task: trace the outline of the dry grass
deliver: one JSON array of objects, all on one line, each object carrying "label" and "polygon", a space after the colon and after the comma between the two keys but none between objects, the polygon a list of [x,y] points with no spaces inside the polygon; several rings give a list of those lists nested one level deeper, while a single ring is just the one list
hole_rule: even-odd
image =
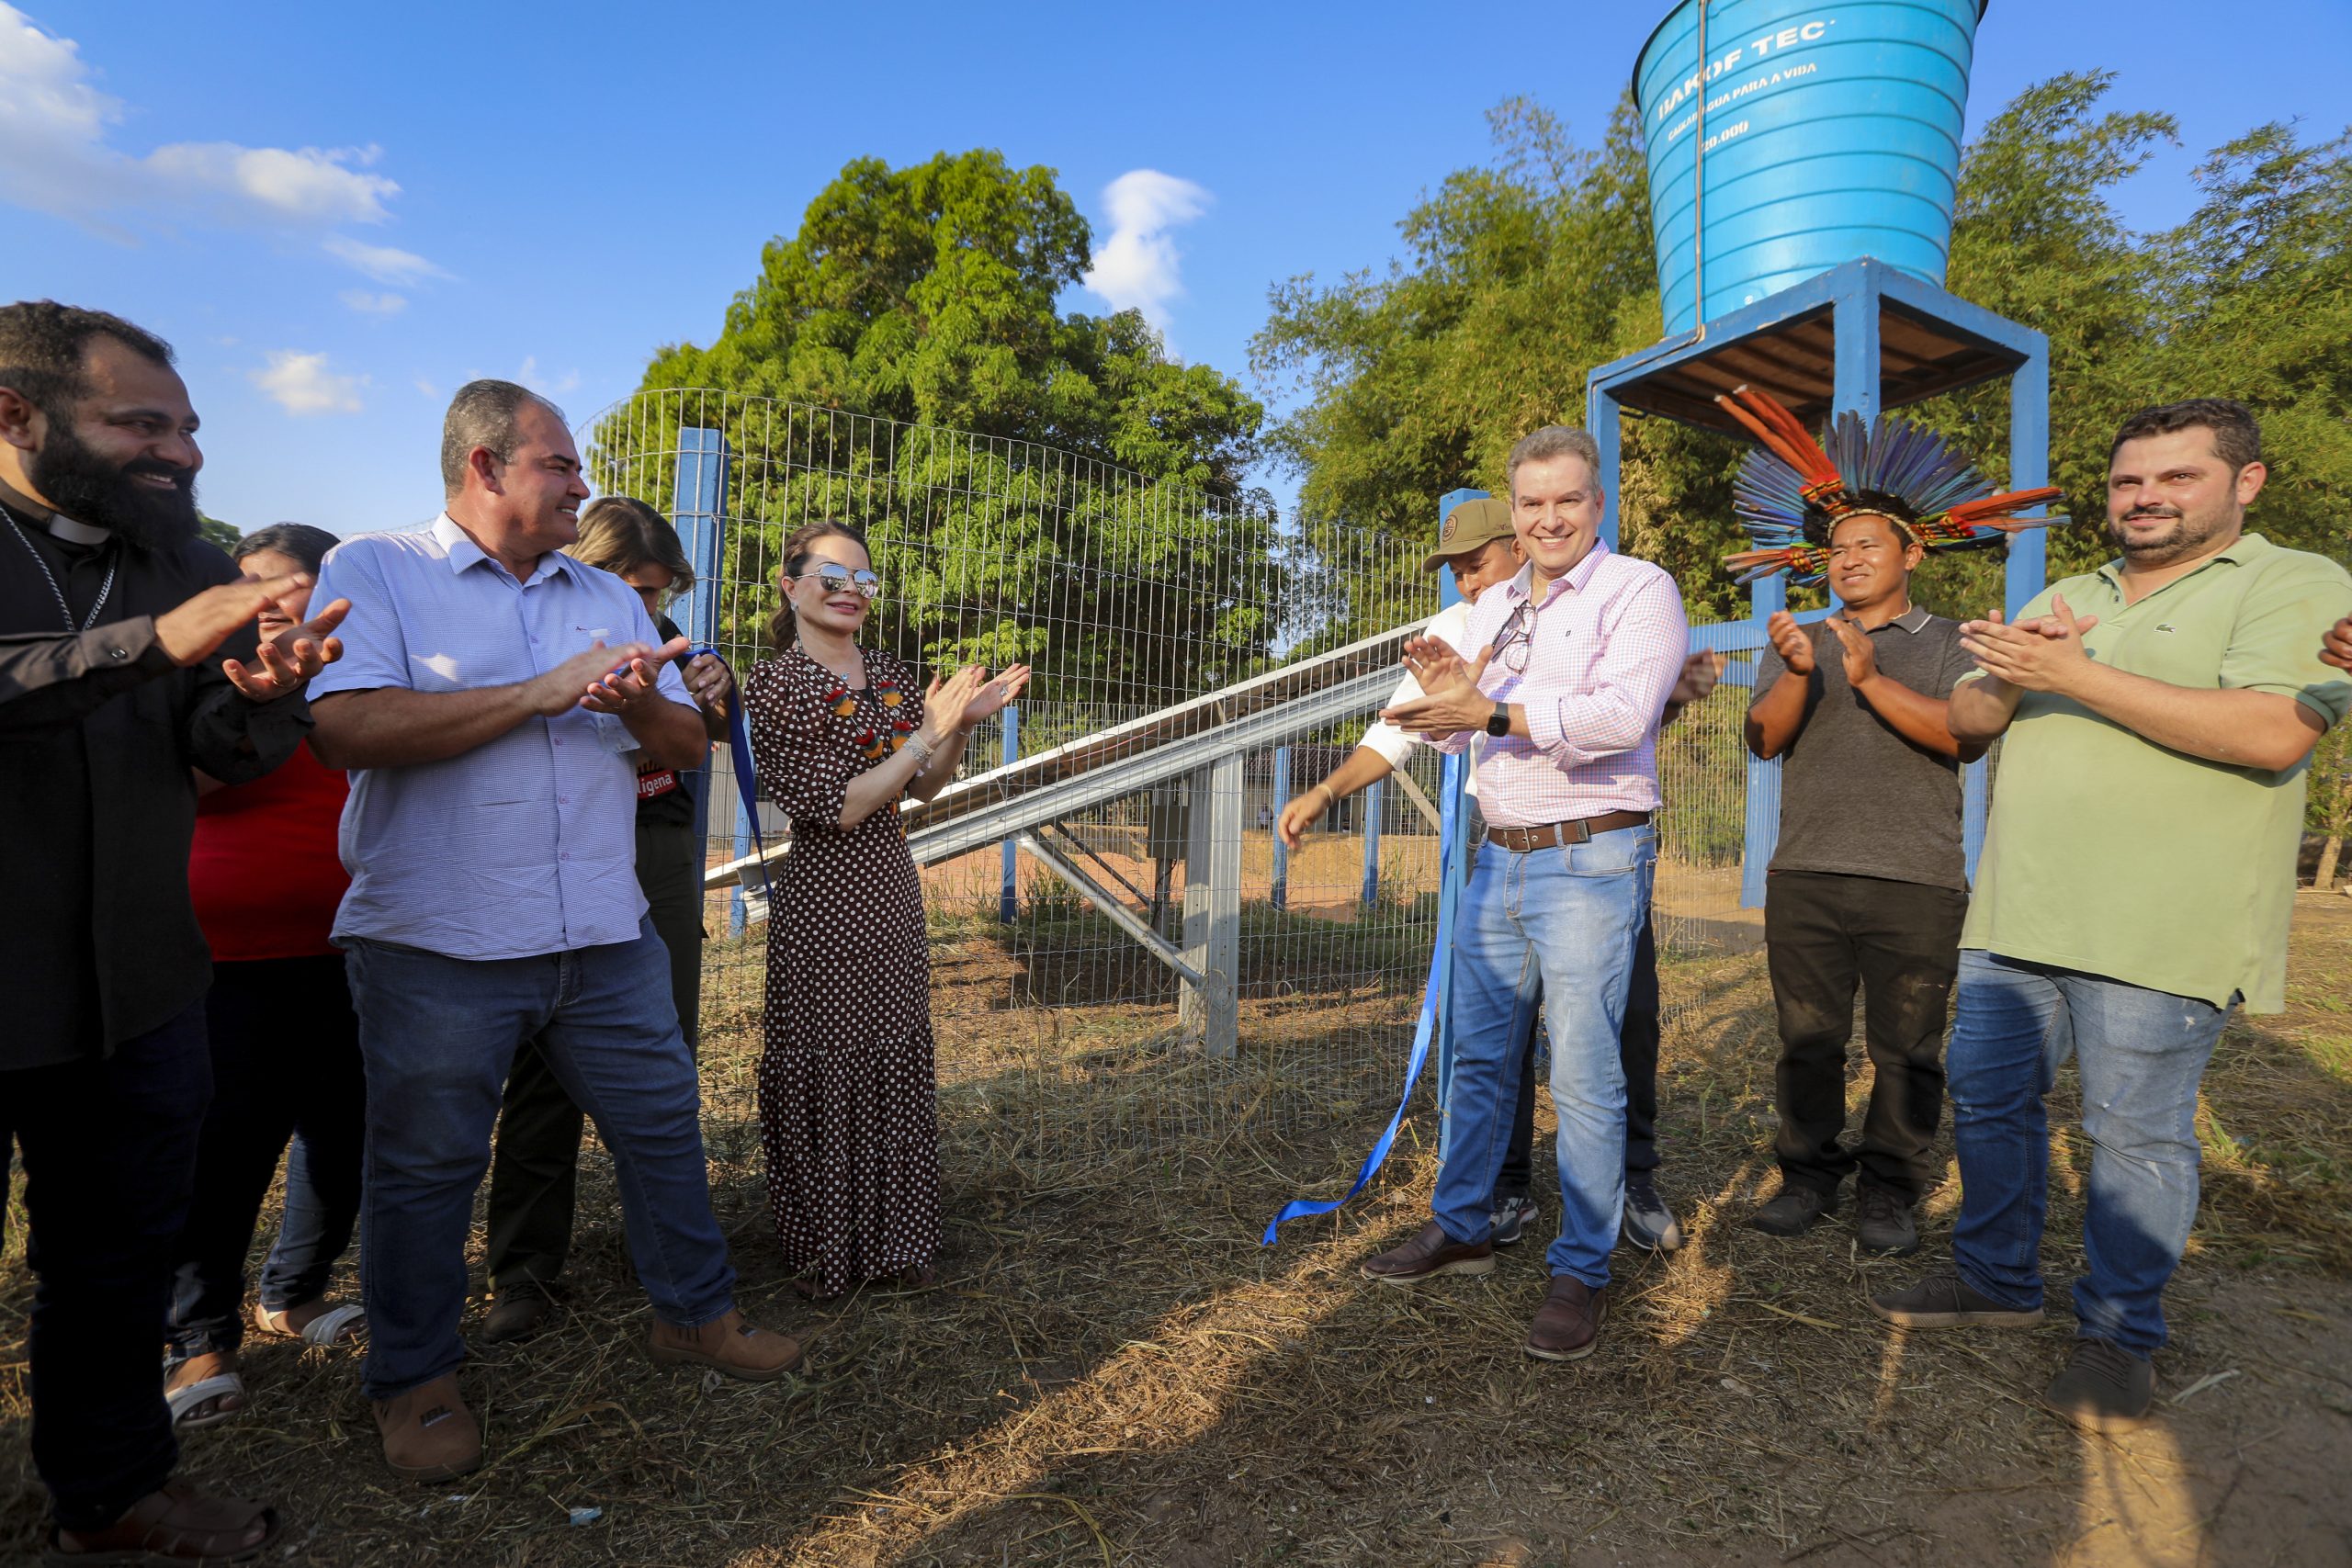
[{"label": "dry grass", "polygon": [[[961,1073],[945,1104],[948,1240],[936,1289],[864,1295],[818,1315],[783,1289],[769,1234],[747,1082],[757,1042],[748,990],[721,994],[705,1050],[714,1187],[752,1314],[813,1338],[806,1377],[755,1389],[652,1369],[638,1353],[644,1308],[628,1280],[606,1166],[592,1153],[567,1326],[530,1345],[479,1354],[462,1377],[490,1431],[490,1465],[457,1486],[396,1485],[380,1470],[352,1353],[257,1347],[246,1358],[256,1409],[187,1443],[189,1465],[211,1483],[273,1497],[294,1523],[295,1559],[312,1563],[695,1564],[1803,1562],[1808,1564],[2342,1561],[2352,1523],[2333,1459],[2352,1434],[2352,900],[2312,898],[2299,911],[2293,1010],[2233,1031],[2207,1081],[2208,1202],[2173,1303],[2177,1344],[2163,1363],[2168,1391],[2219,1373],[2143,1441],[2086,1441],[2029,1405],[2063,1353],[2068,1323],[2012,1336],[1889,1337],[1861,1307],[1866,1292],[1916,1269],[1858,1259],[1843,1226],[1774,1244],[1737,1223],[1770,1179],[1770,1019],[1754,961],[1670,976],[1695,999],[1664,1061],[1668,1177],[1693,1240],[1669,1259],[1619,1254],[1623,1274],[1601,1354],[1570,1368],[1527,1362],[1516,1348],[1544,1284],[1539,1246],[1521,1247],[1493,1277],[1401,1291],[1362,1282],[1353,1265],[1419,1223],[1432,1163],[1427,1110],[1411,1121],[1384,1181],[1340,1217],[1299,1224],[1275,1250],[1254,1245],[1268,1213],[1299,1190],[1332,1191],[1386,1109],[1371,1085],[1276,1139],[1244,1101],[1201,1120],[1201,1135],[1039,1148],[1034,1094],[1119,1097],[1152,1060],[1005,1010],[994,1046],[959,1026],[1002,1065],[1073,1057],[1101,1070]],[[20,1222],[0,1277],[12,1332],[0,1351],[0,1558],[33,1550],[42,1503],[28,1464]],[[1307,1051],[1396,1002],[1340,993],[1255,1003],[1247,1031]],[[2077,1266],[2081,1139],[2062,1132],[2047,1261],[2055,1280]],[[1957,1195],[1931,1203],[1929,1248],[1939,1248]]]}]

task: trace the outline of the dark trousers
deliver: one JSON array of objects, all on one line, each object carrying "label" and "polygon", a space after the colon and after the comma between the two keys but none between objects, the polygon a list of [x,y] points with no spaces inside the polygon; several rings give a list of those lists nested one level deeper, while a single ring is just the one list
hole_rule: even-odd
[{"label": "dark trousers", "polygon": [[[1956,890],[1873,877],[1776,871],[1768,879],[1766,922],[1769,964],[1782,1044],[1776,1073],[1777,1152],[1784,1179],[1828,1193],[1851,1171],[1915,1202],[1938,1182],[1941,1171],[1930,1154],[1945,1095],[1943,1042],[1968,897]],[[1865,1042],[1875,1077],[1858,1152],[1840,1142],[1846,1118],[1845,1063],[1858,985],[1865,995]]]},{"label": "dark trousers", "polygon": [[[1623,1022],[1620,1032],[1620,1055],[1626,1084],[1626,1169],[1630,1174],[1655,1171],[1659,1163],[1656,1142],[1657,1076],[1660,1037],[1660,1001],[1654,932],[1646,916],[1638,934]],[[1496,1186],[1496,1204],[1523,1199],[1530,1194],[1534,1105],[1539,1079],[1532,1066],[1544,1029],[1540,1011],[1531,1014],[1511,1134]]]},{"label": "dark trousers", "polygon": [[350,1242],[359,1208],[365,1129],[365,1077],[342,954],[217,964],[207,1009],[214,1093],[204,1121],[188,1213],[180,1236],[166,1359],[237,1351],[243,1337],[244,1269],[256,1219],[282,1153],[288,1164],[284,1223],[263,1271],[259,1298],[266,1308],[280,1310],[323,1296],[332,1269]]},{"label": "dark trousers", "polygon": [[30,1331],[31,1452],[62,1528],[101,1529],[164,1483],[178,1461],[156,1350],[164,1335],[167,1291],[211,1085],[203,1003],[198,1001],[153,1031],[120,1043],[108,1057],[0,1073],[0,1153],[12,1134],[24,1155],[29,1228],[28,1259],[37,1280]]},{"label": "dark trousers", "polygon": [[[535,1040],[518,1048],[507,1080],[498,1122],[487,1211],[486,1265],[492,1291],[519,1280],[548,1283],[560,1275],[568,1259],[576,1202],[577,1162],[584,1122]],[[689,1051],[697,1053],[702,933],[702,845],[690,824],[640,824],[637,830],[637,872],[649,905],[649,916],[668,953],[671,987],[682,1033]]]}]

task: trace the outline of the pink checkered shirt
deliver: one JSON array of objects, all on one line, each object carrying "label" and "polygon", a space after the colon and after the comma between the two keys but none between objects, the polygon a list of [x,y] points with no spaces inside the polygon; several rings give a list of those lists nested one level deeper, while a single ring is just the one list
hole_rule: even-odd
[{"label": "pink checkered shirt", "polygon": [[[1688,651],[1689,628],[1679,589],[1666,570],[1615,552],[1597,539],[1584,558],[1537,603],[1531,603],[1532,566],[1485,592],[1473,608],[1463,650],[1469,658],[1494,642],[1514,613],[1527,606],[1518,631],[1532,631],[1530,642],[1490,661],[1479,683],[1492,699],[1524,705],[1530,736],[1487,739],[1476,765],[1477,800],[1489,825],[1532,828],[1619,810],[1651,811],[1660,807],[1655,748],[1660,719]],[[1474,737],[1464,733],[1429,740],[1449,753],[1467,750]]]}]

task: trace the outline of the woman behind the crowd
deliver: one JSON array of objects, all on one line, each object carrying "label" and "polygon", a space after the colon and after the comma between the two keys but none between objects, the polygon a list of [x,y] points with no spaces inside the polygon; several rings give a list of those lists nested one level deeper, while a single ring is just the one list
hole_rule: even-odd
[{"label": "woman behind the crowd", "polygon": [[953,776],[972,729],[1021,694],[1031,671],[1016,664],[990,682],[981,666],[967,667],[919,694],[913,671],[892,653],[861,648],[856,637],[880,589],[863,536],[846,525],[820,522],[799,528],[784,542],[783,604],[773,630],[778,656],[752,669],[742,689],[763,791],[790,816],[793,842],[770,903],[764,1034],[757,1092],[772,1203],[787,1265],[813,1295],[831,1297],[868,1280],[928,1282],[941,1232],[928,956],[919,877],[899,823],[901,796],[930,800]]},{"label": "woman behind the crowd", "polygon": [[[362,1309],[325,1299],[331,1272],[350,1241],[360,1201],[365,1081],[342,956],[328,939],[347,879],[338,855],[338,825],[347,789],[345,773],[322,767],[305,745],[267,776],[229,787],[201,775],[188,878],[195,909],[215,961],[206,1008],[214,1083],[177,1255],[166,1348],[166,1396],[176,1426],[194,1428],[227,1419],[246,1406],[237,1359],[243,1337],[244,1266],[260,1208],[282,1154],[288,1163],[283,1222],[262,1274],[254,1323],[263,1334],[327,1345],[354,1338],[365,1328]],[[317,572],[335,536],[316,527],[285,523],[243,536],[232,555],[248,579]],[[305,618],[307,588],[261,613],[260,636],[272,637]]]},{"label": "woman behind the crowd", "polygon": [[[486,1264],[494,1301],[482,1329],[491,1343],[516,1339],[543,1326],[554,1310],[548,1289],[563,1270],[571,1240],[582,1117],[534,1042],[516,1053],[503,1102],[488,1200]],[[698,1048],[705,849],[696,835],[692,775],[646,761],[639,766],[635,865],[651,923],[669,953],[673,998],[688,1050]],[[580,513],[576,540],[564,553],[618,577],[639,593],[663,643],[683,634],[662,612],[662,603],[692,591],[696,579],[673,525],[645,502],[610,495],[593,502]],[[682,672],[712,739],[725,739],[735,684],[724,661],[707,653],[689,660]]]}]

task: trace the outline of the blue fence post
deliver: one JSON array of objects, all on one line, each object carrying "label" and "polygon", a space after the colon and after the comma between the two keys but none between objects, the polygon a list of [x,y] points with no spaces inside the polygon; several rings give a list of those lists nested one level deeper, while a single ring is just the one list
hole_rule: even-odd
[{"label": "blue fence post", "polygon": [[[1440,888],[1439,932],[1450,933],[1457,930],[1459,909],[1468,874],[1466,856],[1469,840],[1468,757],[1446,756],[1441,766],[1441,814],[1443,820],[1445,802],[1452,805],[1453,837],[1441,842],[1441,863],[1448,872]],[[1453,953],[1450,946],[1439,955],[1437,969],[1439,1001],[1436,1033],[1437,1095],[1441,1117],[1439,1139],[1442,1155],[1452,1127],[1444,1111],[1448,1104],[1453,1056],[1451,1000]],[[1483,490],[1459,489],[1440,499],[1440,519],[1464,502],[1488,497]],[[1442,608],[1461,603],[1461,596],[1449,570],[1438,573]],[[1603,445],[1604,464],[1613,464],[1613,447]],[[1607,499],[1613,507],[1613,493]]]},{"label": "blue fence post", "polygon": [[[1271,902],[1276,911],[1286,910],[1287,849],[1281,832],[1278,817],[1272,841]],[[1289,800],[1291,776],[1291,751],[1287,746],[1276,748],[1273,752],[1271,794],[1274,810],[1279,814]]]},{"label": "blue fence post", "polygon": [[[1012,924],[1017,919],[1018,869],[1016,843],[1009,839],[1002,844],[999,914],[1001,923]],[[1009,765],[1017,761],[1019,754],[1019,728],[1017,706],[1008,705],[1001,713],[1002,765]]]},{"label": "blue fence post", "polygon": [[1385,780],[1376,780],[1364,790],[1363,797],[1363,870],[1361,901],[1368,909],[1377,904],[1379,893],[1379,854],[1382,820],[1385,804]]},{"label": "blue fence post", "polygon": [[[685,635],[698,646],[717,646],[725,557],[723,520],[730,448],[721,430],[705,427],[682,428],[673,473],[672,521],[695,575],[695,586],[680,602],[675,618]],[[710,793],[710,748],[706,745],[702,761],[688,784],[694,805],[695,837],[707,860]],[[730,931],[741,931],[741,899],[738,889],[731,894]]]}]

